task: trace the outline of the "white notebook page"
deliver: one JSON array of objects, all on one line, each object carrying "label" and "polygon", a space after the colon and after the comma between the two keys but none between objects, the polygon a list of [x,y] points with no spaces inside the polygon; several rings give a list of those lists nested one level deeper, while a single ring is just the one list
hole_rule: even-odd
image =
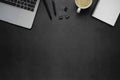
[{"label": "white notebook page", "polygon": [[120,13],[120,0],[99,0],[98,4],[92,16],[107,23],[113,26],[114,26]]}]

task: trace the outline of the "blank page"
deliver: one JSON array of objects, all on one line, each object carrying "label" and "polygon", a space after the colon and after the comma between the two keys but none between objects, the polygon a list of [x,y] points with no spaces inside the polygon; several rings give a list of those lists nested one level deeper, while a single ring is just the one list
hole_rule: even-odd
[{"label": "blank page", "polygon": [[120,0],[100,0],[92,16],[107,23],[113,26],[114,26],[119,15],[120,11]]}]

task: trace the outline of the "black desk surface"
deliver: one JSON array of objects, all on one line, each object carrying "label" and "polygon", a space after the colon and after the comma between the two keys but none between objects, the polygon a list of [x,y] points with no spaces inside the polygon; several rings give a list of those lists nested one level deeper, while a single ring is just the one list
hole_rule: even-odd
[{"label": "black desk surface", "polygon": [[[74,0],[54,0],[56,1],[57,9],[57,17],[54,16],[53,13],[51,6],[50,0],[47,0],[51,9],[52,17],[53,15],[53,19],[54,20],[50,21],[45,9],[43,2],[41,2],[34,22],[33,27],[31,30],[26,29],[19,27],[17,27],[14,25],[6,23],[7,22],[0,21],[0,80],[120,80],[120,45],[120,30],[112,27],[92,17],[91,15],[94,10],[96,0],[94,0],[94,3],[91,8],[88,9],[81,12],[81,14],[76,14]],[[69,15],[71,19],[65,20],[67,19],[59,20],[58,21],[58,17],[62,15]],[[120,25],[120,20],[119,18],[115,27],[119,27]],[[64,12],[63,9],[66,5],[68,8],[68,12]]]}]

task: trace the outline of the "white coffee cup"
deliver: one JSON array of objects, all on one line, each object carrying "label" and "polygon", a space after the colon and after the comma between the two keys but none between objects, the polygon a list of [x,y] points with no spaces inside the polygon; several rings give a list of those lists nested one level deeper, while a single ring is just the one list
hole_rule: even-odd
[{"label": "white coffee cup", "polygon": [[75,0],[75,3],[78,8],[77,10],[77,14],[78,12],[79,14],[82,9],[86,9],[90,7],[92,4],[93,0]]}]

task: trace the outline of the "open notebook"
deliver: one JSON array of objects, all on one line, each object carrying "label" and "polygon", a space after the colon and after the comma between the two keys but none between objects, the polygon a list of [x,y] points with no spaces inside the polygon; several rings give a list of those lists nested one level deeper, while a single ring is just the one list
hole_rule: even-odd
[{"label": "open notebook", "polygon": [[120,13],[120,0],[99,0],[98,4],[92,16],[98,19],[111,25],[114,26]]}]

